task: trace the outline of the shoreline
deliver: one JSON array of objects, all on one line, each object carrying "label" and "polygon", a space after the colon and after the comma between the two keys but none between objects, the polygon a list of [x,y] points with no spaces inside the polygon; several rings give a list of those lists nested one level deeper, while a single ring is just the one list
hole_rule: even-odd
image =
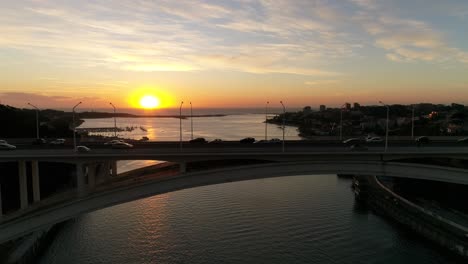
[{"label": "shoreline", "polygon": [[415,233],[436,245],[461,258],[468,259],[468,227],[464,226],[418,205],[399,195],[385,186],[376,176],[357,176],[358,185],[355,188],[356,197],[368,202],[371,207],[377,214],[381,214],[387,217],[396,223],[400,224]]},{"label": "shoreline", "polygon": [[112,114],[114,113],[96,112],[83,112],[78,114],[79,118],[82,119],[96,119],[111,118],[115,117],[124,118],[177,118],[186,119],[192,117],[192,118],[211,117],[221,117],[228,116],[228,114],[214,114],[192,115],[140,115],[125,113],[120,113]]}]

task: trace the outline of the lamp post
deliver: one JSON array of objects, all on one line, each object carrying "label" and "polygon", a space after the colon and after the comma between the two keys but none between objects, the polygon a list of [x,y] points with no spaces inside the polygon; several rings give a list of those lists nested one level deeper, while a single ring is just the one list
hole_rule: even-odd
[{"label": "lamp post", "polygon": [[75,152],[77,150],[76,147],[76,133],[75,116],[75,108],[83,102],[80,102],[78,103],[74,106],[72,110],[73,114],[73,138],[74,148]]},{"label": "lamp post", "polygon": [[265,111],[265,140],[267,140],[267,125],[268,107],[269,101],[266,102]]},{"label": "lamp post", "polygon": [[343,119],[342,117],[343,113],[343,108],[346,104],[347,103],[343,104],[340,108],[340,142],[342,139],[342,135]]},{"label": "lamp post", "polygon": [[191,112],[190,110],[191,118],[190,116],[191,122],[191,138],[193,141],[193,111],[192,104],[190,101]]},{"label": "lamp post", "polygon": [[285,152],[285,116],[286,110],[285,112],[285,107],[282,101],[280,101],[281,104],[283,108],[283,135],[282,148],[282,152]]},{"label": "lamp post", "polygon": [[39,113],[40,109],[34,105],[28,102],[27,104],[33,107],[34,109],[35,107],[36,113],[36,136],[38,140],[39,138]]},{"label": "lamp post", "polygon": [[116,118],[116,108],[112,103],[111,101],[110,104],[113,108],[114,112],[114,136],[117,137],[116,133],[117,133]]},{"label": "lamp post", "polygon": [[183,101],[181,101],[179,112],[180,126],[179,125],[180,131],[180,151],[182,151],[182,115],[181,108],[182,110]]},{"label": "lamp post", "polygon": [[412,119],[411,134],[411,139],[414,139],[414,118],[415,120],[414,115],[415,110],[414,108],[414,104],[412,107]]},{"label": "lamp post", "polygon": [[389,123],[389,106],[386,104],[385,104],[381,101],[378,102],[380,103],[386,107],[387,108],[387,112],[386,127],[385,145],[385,152],[387,151],[388,145],[388,139]]}]

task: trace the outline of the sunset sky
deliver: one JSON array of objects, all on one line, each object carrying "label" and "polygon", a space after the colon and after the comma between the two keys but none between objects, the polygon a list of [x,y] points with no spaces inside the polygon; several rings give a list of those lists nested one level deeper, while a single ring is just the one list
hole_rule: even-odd
[{"label": "sunset sky", "polygon": [[375,104],[380,100],[390,104],[423,102],[446,103],[454,102],[468,104],[468,0],[321,0],[287,1],[277,0],[195,1],[171,0],[165,1],[119,0],[85,1],[63,0],[2,0],[0,6],[0,103],[25,108],[28,101],[40,107],[72,107],[77,101],[83,101],[83,107],[91,108],[108,107],[111,100],[118,107],[132,107],[134,101],[147,94],[159,97],[162,107],[174,107],[182,100],[204,107],[261,107],[268,101],[275,103],[282,100],[289,106],[320,105],[339,106],[345,101]]}]

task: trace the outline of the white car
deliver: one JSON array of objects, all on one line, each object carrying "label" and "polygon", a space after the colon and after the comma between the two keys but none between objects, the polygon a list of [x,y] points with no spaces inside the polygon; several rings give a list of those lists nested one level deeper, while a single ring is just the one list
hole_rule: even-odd
[{"label": "white car", "polygon": [[348,144],[359,143],[360,139],[358,138],[350,138],[343,141],[344,144]]},{"label": "white car", "polygon": [[133,145],[128,143],[122,142],[117,142],[113,144],[112,143],[112,148],[119,149],[128,149],[133,148]]},{"label": "white car", "polygon": [[0,150],[12,150],[16,149],[16,146],[6,143],[0,143]]},{"label": "white car", "polygon": [[367,138],[366,141],[367,142],[382,142],[383,140],[379,137],[369,137],[371,138]]},{"label": "white car", "polygon": [[76,147],[77,152],[86,153],[91,151],[91,149],[85,146],[81,145]]},{"label": "white car", "polygon": [[54,145],[64,145],[65,141],[65,139],[56,139],[50,142],[49,143],[49,144]]}]

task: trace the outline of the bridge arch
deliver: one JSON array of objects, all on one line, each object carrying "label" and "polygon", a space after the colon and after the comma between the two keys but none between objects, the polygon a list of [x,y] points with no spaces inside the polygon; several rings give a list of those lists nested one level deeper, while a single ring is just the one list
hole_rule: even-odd
[{"label": "bridge arch", "polygon": [[169,192],[202,186],[255,179],[301,175],[332,174],[349,174],[378,175],[422,179],[464,184],[468,184],[468,170],[434,166],[429,165],[388,162],[369,161],[365,162],[350,161],[346,162],[328,161],[318,162],[284,162],[234,167],[205,171],[186,173],[163,180],[157,180],[136,183],[130,186],[121,187],[97,193],[91,193],[84,197],[78,197],[72,200],[26,214],[14,219],[3,221],[0,225],[0,243],[7,241],[54,224],[77,216],[84,213],[90,212],[111,206]]}]

